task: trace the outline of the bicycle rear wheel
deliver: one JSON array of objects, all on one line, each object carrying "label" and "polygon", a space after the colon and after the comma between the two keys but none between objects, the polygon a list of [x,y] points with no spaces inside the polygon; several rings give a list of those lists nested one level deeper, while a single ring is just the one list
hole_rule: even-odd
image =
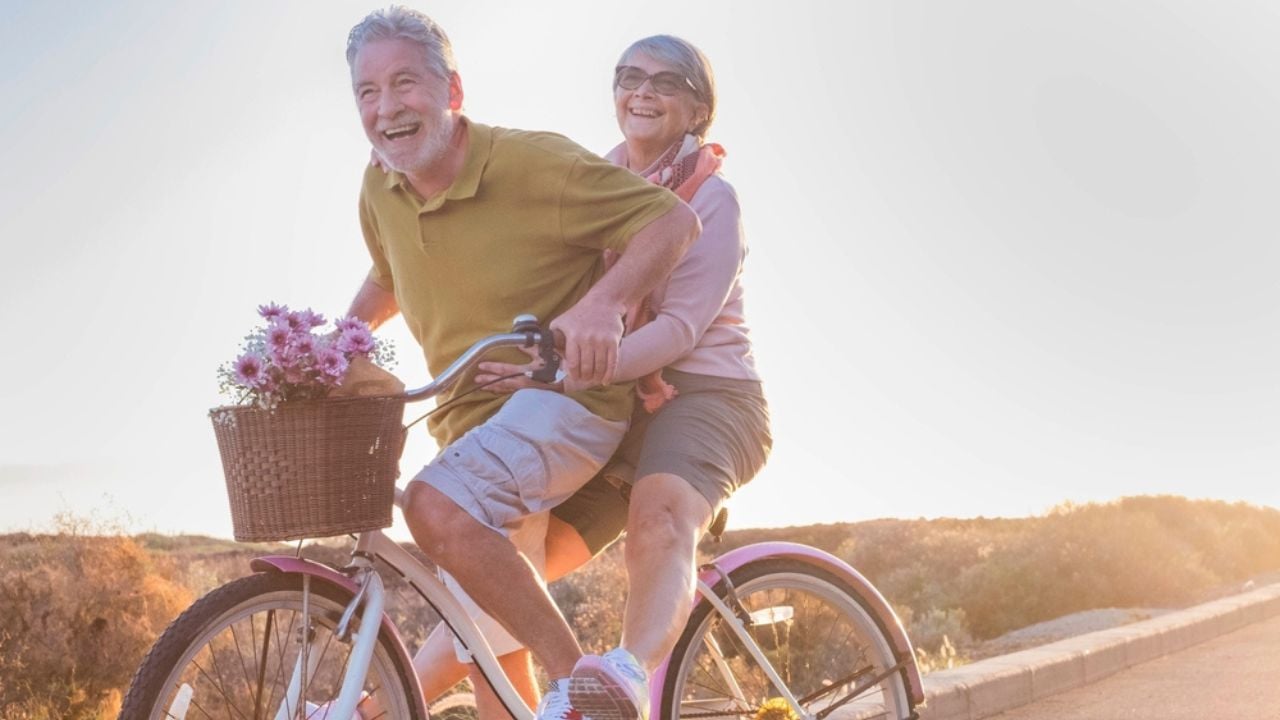
[{"label": "bicycle rear wheel", "polygon": [[[775,558],[749,563],[729,573],[738,598],[753,620],[747,631],[807,715],[816,718],[886,718],[897,720],[913,717],[904,680],[884,629],[847,583],[819,567],[793,559]],[[662,720],[709,720],[715,718],[746,718],[752,720],[797,720],[788,702],[719,613],[707,602],[698,605],[673,651],[663,681]],[[725,598],[725,584],[722,580],[714,590]]]},{"label": "bicycle rear wheel", "polygon": [[[310,578],[308,594],[303,592],[303,575],[266,572],[233,581],[198,600],[168,627],[136,672],[119,717],[123,720],[194,720],[202,718],[291,719],[306,718],[305,701],[320,704],[337,698],[352,646],[336,638],[335,628],[352,593],[319,578]],[[427,720],[412,695],[412,668],[397,650],[394,638],[381,628],[363,689],[378,700],[383,710],[380,719]]]}]

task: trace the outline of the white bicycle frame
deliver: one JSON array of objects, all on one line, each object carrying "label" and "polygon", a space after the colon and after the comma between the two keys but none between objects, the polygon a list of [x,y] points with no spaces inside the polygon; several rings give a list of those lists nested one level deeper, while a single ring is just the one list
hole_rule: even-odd
[{"label": "white bicycle frame", "polygon": [[[376,557],[395,569],[434,607],[492,684],[498,696],[516,720],[533,720],[535,714],[524,702],[503,672],[491,648],[467,612],[440,579],[403,548],[379,530],[359,534],[352,564],[358,568],[357,580],[361,589],[346,611],[337,631],[341,637],[347,618],[363,603],[359,628],[371,631],[356,633],[341,692],[329,714],[334,717],[351,717],[360,699],[361,688],[371,660],[385,603],[385,590],[380,576],[373,566],[372,558]],[[294,673],[301,672],[301,664]]]},{"label": "white bicycle frame", "polygon": [[[385,590],[381,577],[373,565],[373,557],[381,560],[401,574],[437,612],[473,658],[515,720],[533,720],[534,715],[506,676],[490,646],[468,613],[442,581],[402,547],[380,531],[368,531],[358,536],[352,562],[360,589],[347,608],[335,632],[339,638],[345,637],[355,612],[360,611],[359,628],[372,631],[356,632],[341,691],[330,712],[331,717],[351,717],[360,701],[361,689],[371,661],[385,605]],[[799,718],[810,720],[813,716],[805,711],[769,661],[740,618],[705,582],[698,580],[697,590],[715,609]],[[277,720],[287,720],[289,709],[297,709],[301,690],[314,669],[305,650],[297,660],[289,686],[276,716]],[[726,664],[721,670],[729,686],[736,689],[737,684]],[[767,608],[764,613],[784,615],[788,609]],[[747,700],[738,689],[739,700],[745,704]],[[311,576],[304,575],[304,592]],[[712,647],[711,652],[718,657],[718,648]],[[397,490],[397,506],[402,492]]]}]

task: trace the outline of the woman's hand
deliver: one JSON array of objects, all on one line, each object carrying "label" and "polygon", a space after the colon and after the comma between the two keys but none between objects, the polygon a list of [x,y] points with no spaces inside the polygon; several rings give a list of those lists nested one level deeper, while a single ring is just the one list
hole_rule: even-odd
[{"label": "woman's hand", "polygon": [[497,362],[483,362],[478,365],[478,372],[472,379],[477,386],[493,382],[484,389],[494,392],[510,393],[520,389],[532,388],[549,390],[559,392],[563,391],[563,384],[559,382],[549,384],[535,381],[528,374],[544,366],[537,347],[519,349],[532,358],[530,362],[522,365]]},{"label": "woman's hand", "polygon": [[481,362],[479,366],[479,372],[475,375],[473,380],[477,386],[484,385],[484,389],[492,392],[509,393],[522,389],[532,388],[549,390],[559,392],[563,391],[563,384],[559,382],[550,384],[535,381],[527,374],[537,367],[533,364],[519,365],[506,363],[492,362]]}]

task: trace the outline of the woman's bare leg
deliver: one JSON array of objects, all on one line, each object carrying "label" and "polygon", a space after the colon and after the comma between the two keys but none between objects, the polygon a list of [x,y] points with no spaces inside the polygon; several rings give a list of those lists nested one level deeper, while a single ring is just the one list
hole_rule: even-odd
[{"label": "woman's bare leg", "polygon": [[652,673],[676,643],[690,613],[695,591],[696,544],[711,520],[712,509],[706,499],[685,480],[675,475],[663,473],[645,476],[637,481],[631,493],[625,553],[628,576],[628,592],[621,645]]}]

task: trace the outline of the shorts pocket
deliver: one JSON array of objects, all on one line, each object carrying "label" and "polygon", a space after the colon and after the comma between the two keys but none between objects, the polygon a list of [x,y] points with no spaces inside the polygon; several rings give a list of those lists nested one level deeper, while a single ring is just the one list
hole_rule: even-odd
[{"label": "shorts pocket", "polygon": [[542,509],[540,500],[546,493],[549,479],[547,466],[536,447],[502,427],[484,427],[477,439],[480,446],[488,456],[492,469],[490,474],[495,483],[501,482],[510,499],[508,503],[513,505],[513,514],[508,523]]},{"label": "shorts pocket", "polygon": [[468,487],[488,516],[489,524],[494,527],[506,527],[530,513],[529,499],[544,490],[547,482],[547,473],[535,449],[503,429],[489,426],[478,426],[445,450],[442,461],[446,468]]}]

